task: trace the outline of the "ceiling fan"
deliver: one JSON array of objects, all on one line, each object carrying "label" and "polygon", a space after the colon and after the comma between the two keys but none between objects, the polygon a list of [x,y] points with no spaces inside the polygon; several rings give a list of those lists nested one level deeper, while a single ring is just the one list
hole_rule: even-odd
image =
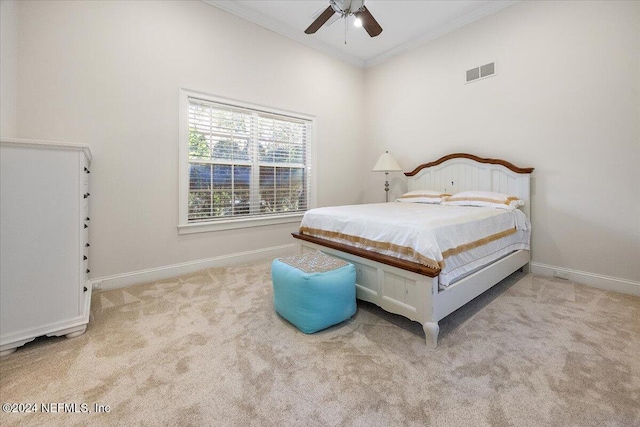
[{"label": "ceiling fan", "polygon": [[345,18],[351,15],[353,15],[361,21],[364,28],[371,37],[376,37],[383,31],[382,28],[364,5],[364,0],[330,0],[330,6],[319,15],[305,31],[306,34],[313,34],[328,21],[334,14],[338,14],[341,18]]}]

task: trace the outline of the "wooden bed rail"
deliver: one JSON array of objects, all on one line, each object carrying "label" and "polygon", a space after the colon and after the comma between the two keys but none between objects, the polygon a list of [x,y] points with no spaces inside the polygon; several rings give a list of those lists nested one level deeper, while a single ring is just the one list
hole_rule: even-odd
[{"label": "wooden bed rail", "polygon": [[429,277],[436,277],[440,274],[440,269],[434,269],[420,264],[386,255],[375,253],[364,249],[358,248],[316,237],[306,235],[295,231],[292,235],[294,238],[306,241],[361,257],[405,270],[420,274]]}]

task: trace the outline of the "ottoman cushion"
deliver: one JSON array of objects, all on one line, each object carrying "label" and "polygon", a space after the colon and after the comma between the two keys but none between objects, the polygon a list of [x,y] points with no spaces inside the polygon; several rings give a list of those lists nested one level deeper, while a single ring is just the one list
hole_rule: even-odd
[{"label": "ottoman cushion", "polygon": [[351,317],[356,312],[355,283],[356,276],[355,267],[347,262],[330,257],[320,252],[311,252],[303,255],[273,260],[271,270],[274,295],[274,305],[277,312],[304,333],[313,333],[341,322]]}]

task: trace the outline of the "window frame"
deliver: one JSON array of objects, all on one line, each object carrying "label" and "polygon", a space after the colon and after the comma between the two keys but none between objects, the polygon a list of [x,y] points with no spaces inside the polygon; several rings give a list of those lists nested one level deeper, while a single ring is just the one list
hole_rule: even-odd
[{"label": "window frame", "polygon": [[307,209],[316,208],[316,146],[315,142],[316,128],[314,116],[221,97],[181,87],[179,97],[179,191],[179,209],[178,234],[187,234],[281,224],[292,223],[299,223],[305,212],[285,213],[211,220],[192,223],[188,222],[189,179],[189,98],[193,97],[212,102],[221,103],[243,108],[262,111],[266,113],[286,116],[309,121],[311,125],[309,146],[311,159],[310,164],[305,165],[305,169],[309,177],[308,186],[309,199]]}]

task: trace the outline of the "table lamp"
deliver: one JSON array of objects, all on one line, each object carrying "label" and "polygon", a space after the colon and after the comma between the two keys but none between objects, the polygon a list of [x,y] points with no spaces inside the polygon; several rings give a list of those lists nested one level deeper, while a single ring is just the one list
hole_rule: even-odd
[{"label": "table lamp", "polygon": [[387,151],[380,156],[372,171],[377,172],[385,172],[385,199],[388,203],[388,199],[389,185],[388,178],[389,172],[393,172],[402,171],[402,168],[398,164],[392,155]]}]

